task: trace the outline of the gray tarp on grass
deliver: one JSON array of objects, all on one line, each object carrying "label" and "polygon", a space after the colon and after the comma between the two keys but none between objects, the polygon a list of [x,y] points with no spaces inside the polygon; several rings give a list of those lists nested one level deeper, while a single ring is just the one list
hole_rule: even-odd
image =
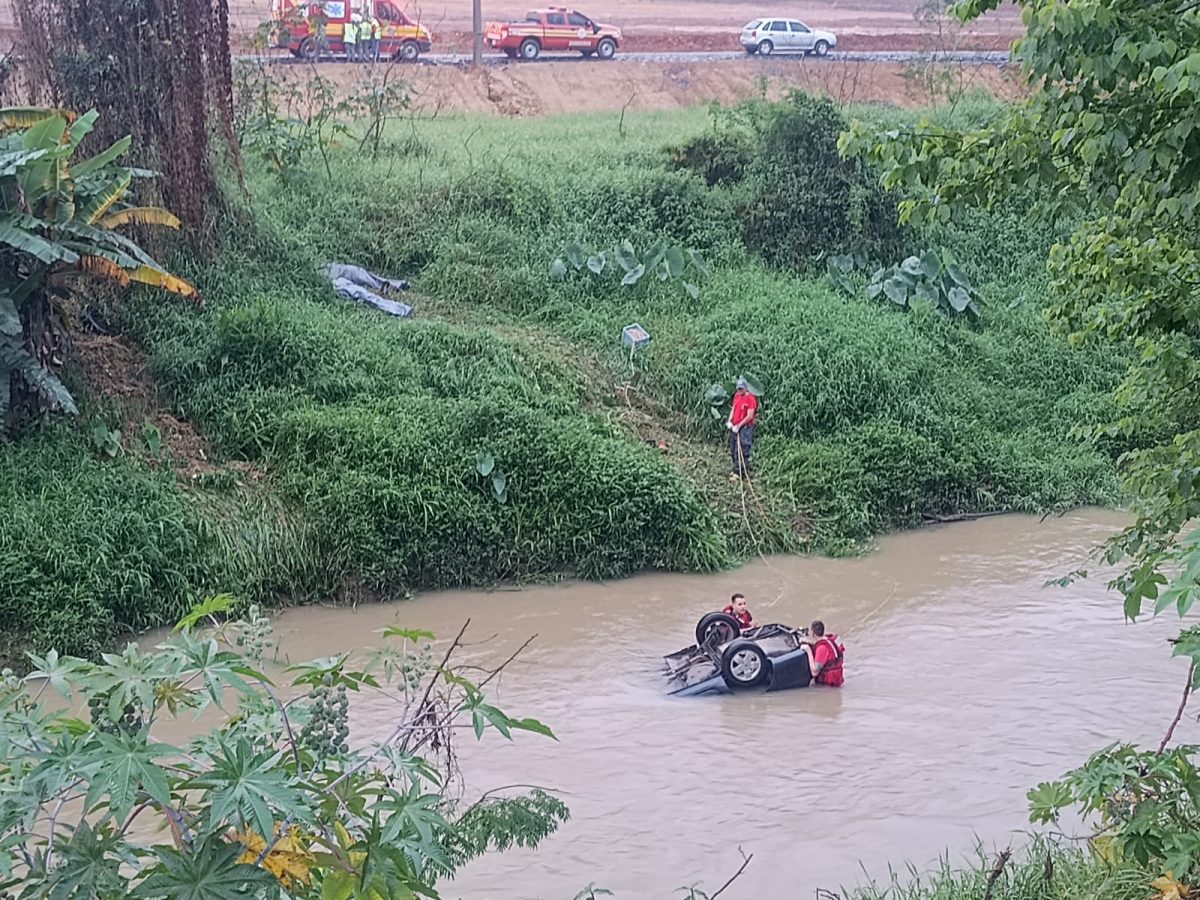
[{"label": "gray tarp on grass", "polygon": [[325,266],[324,271],[338,294],[344,298],[367,304],[395,316],[410,317],[414,309],[409,305],[388,299],[380,295],[378,291],[389,290],[403,291],[408,289],[408,281],[390,279],[378,276],[358,266],[333,263]]}]

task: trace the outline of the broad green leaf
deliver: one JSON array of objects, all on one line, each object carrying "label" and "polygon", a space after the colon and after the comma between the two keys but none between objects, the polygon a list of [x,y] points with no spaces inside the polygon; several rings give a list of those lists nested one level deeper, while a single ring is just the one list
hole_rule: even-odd
[{"label": "broad green leaf", "polygon": [[492,472],[495,467],[495,460],[493,456],[485,452],[481,452],[476,459],[476,469],[481,476],[488,477]]},{"label": "broad green leaf", "polygon": [[686,281],[683,284],[683,288],[690,298],[694,300],[699,298],[700,290],[698,286]]},{"label": "broad green leaf", "polygon": [[87,113],[75,120],[71,125],[67,134],[67,144],[72,151],[76,150],[85,137],[93,131],[95,124],[99,118],[98,110],[92,109]]},{"label": "broad green leaf", "polygon": [[581,245],[575,242],[566,244],[565,253],[567,261],[577,270],[583,267],[586,257],[585,252]]},{"label": "broad green leaf", "polygon": [[601,253],[589,257],[587,261],[587,265],[590,271],[597,275],[602,274],[606,266],[607,260],[605,254]]},{"label": "broad green leaf", "polygon": [[954,286],[947,292],[947,298],[952,308],[958,312],[964,312],[971,300],[970,295],[962,288],[958,286]]},{"label": "broad green leaf", "polygon": [[7,290],[0,290],[0,333],[12,337],[19,337],[22,333],[22,326],[18,310],[12,298]]},{"label": "broad green leaf", "polygon": [[[132,144],[132,136],[126,136],[116,142],[100,154],[78,163],[71,167],[70,171],[71,177],[78,182],[81,178],[99,172],[129,150]],[[139,177],[139,170],[128,170],[133,177]],[[150,176],[156,173],[145,173]]]},{"label": "broad green leaf", "polygon": [[510,726],[514,729],[527,731],[543,735],[558,740],[551,730],[548,726],[536,719],[530,718],[524,718],[522,719],[509,719]]},{"label": "broad green leaf", "polygon": [[914,256],[910,256],[904,260],[901,266],[901,271],[905,274],[916,277],[923,274],[922,260],[918,257]]},{"label": "broad green leaf", "polygon": [[665,259],[667,270],[672,279],[676,279],[682,276],[686,264],[686,260],[683,251],[676,246],[668,247],[665,255]]},{"label": "broad green leaf", "polygon": [[908,286],[902,281],[893,277],[885,281],[882,288],[885,295],[894,303],[901,306],[906,306],[908,295]]},{"label": "broad green leaf", "polygon": [[688,251],[689,259],[693,267],[702,275],[707,275],[709,271],[708,265],[700,251],[694,250]]},{"label": "broad green leaf", "polygon": [[292,784],[291,777],[281,764],[282,752],[256,751],[245,738],[218,735],[212,755],[212,768],[183,786],[188,790],[205,790],[210,804],[206,826],[207,833],[220,833],[223,829],[231,827],[240,829],[249,826],[261,835],[273,835],[275,823],[289,816],[296,822],[309,822],[311,818],[302,795]]},{"label": "broad green leaf", "polygon": [[171,847],[156,847],[158,863],[146,871],[146,878],[133,892],[133,896],[147,900],[237,900],[274,893],[278,885],[272,876],[263,869],[238,861],[244,851],[239,843],[225,843],[215,836],[211,836],[193,850],[181,852]]},{"label": "broad green leaf", "polygon": [[216,615],[229,612],[236,606],[237,598],[230,594],[223,593],[211,596],[192,608],[190,612],[177,622],[173,631],[189,631],[200,621]]},{"label": "broad green leaf", "polygon": [[929,249],[921,255],[921,270],[926,277],[931,279],[935,278],[941,274],[941,261],[936,252]]},{"label": "broad green leaf", "polygon": [[117,821],[124,821],[142,796],[147,795],[161,806],[168,806],[171,802],[171,791],[168,783],[166,770],[156,763],[154,759],[178,754],[178,749],[162,743],[149,744],[145,731],[134,734],[120,732],[116,734],[98,733],[95,737],[97,744],[88,752],[88,759],[95,770],[87,791],[86,804],[90,809],[103,799]]},{"label": "broad green leaf", "polygon": [[49,264],[57,262],[74,263],[80,258],[76,252],[27,229],[17,223],[27,217],[0,216],[0,243],[8,246],[18,251],[29,254],[44,263]]},{"label": "broad green leaf", "polygon": [[972,285],[956,264],[946,264],[946,272],[953,281],[960,287],[968,290],[972,290]]},{"label": "broad green leaf", "polygon": [[622,279],[622,285],[635,285],[642,277],[646,271],[643,265],[639,264],[628,270]]},{"label": "broad green leaf", "polygon": [[567,273],[567,266],[563,259],[557,258],[550,264],[549,271],[549,276],[552,280],[559,281],[563,280]]},{"label": "broad green leaf", "polygon": [[639,261],[636,253],[631,243],[626,239],[615,249],[615,258],[618,264],[627,272],[639,266]]}]

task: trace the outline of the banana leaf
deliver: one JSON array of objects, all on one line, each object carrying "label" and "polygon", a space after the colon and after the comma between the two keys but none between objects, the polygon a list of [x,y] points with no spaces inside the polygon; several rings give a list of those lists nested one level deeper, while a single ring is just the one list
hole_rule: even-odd
[{"label": "banana leaf", "polygon": [[148,225],[156,225],[176,229],[182,226],[179,219],[167,209],[160,207],[129,207],[108,214],[94,224],[106,229],[113,229],[127,224]]},{"label": "banana leaf", "polygon": [[69,248],[21,226],[19,220],[33,218],[22,216],[0,216],[0,243],[21,252],[26,253],[47,264],[58,262],[73,263],[78,260],[78,254]]}]

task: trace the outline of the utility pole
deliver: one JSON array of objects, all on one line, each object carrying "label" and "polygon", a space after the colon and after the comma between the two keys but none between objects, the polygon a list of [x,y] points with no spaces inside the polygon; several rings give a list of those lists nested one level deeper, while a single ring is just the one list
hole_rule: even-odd
[{"label": "utility pole", "polygon": [[476,68],[482,65],[483,36],[483,27],[481,5],[481,0],[473,0],[473,64]]}]

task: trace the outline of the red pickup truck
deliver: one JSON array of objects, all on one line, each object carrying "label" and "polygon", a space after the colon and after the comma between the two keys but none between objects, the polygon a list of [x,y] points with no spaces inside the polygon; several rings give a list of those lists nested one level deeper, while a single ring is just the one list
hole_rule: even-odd
[{"label": "red pickup truck", "polygon": [[542,51],[577,51],[588,57],[595,55],[602,59],[612,59],[622,39],[621,30],[611,25],[598,24],[579,12],[563,7],[550,7],[529,12],[522,22],[487,22],[484,38],[487,47],[501,50],[510,58],[536,60]]}]

